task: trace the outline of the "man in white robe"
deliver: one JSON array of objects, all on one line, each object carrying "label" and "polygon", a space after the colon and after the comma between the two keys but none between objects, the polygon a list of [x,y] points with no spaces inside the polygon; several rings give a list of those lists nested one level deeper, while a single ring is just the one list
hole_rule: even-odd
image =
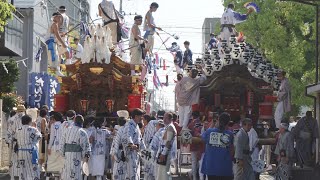
[{"label": "man in white robe", "polygon": [[125,154],[124,150],[124,146],[123,142],[125,137],[125,128],[124,126],[128,119],[129,115],[128,111],[127,114],[127,116],[119,116],[118,123],[119,127],[114,138],[111,146],[110,155],[112,156],[113,162],[113,170],[112,176],[113,180],[121,180],[125,179],[126,172],[127,166]]},{"label": "man in white robe", "polygon": [[[258,142],[259,138],[258,140],[258,135],[254,128],[251,128],[249,132],[248,131],[249,142],[250,150],[251,154],[252,162],[259,160],[259,151]],[[258,176],[259,178],[259,173],[254,171],[256,179]]]},{"label": "man in white robe", "polygon": [[9,145],[9,157],[10,163],[9,165],[10,169],[10,173],[11,179],[12,179],[17,176],[19,176],[19,173],[17,167],[17,155],[13,150],[13,148],[16,143],[16,131],[22,126],[21,119],[24,114],[25,116],[25,111],[26,111],[25,107],[22,105],[18,105],[17,108],[17,112],[15,115],[8,119],[7,130],[6,143],[10,144]]},{"label": "man in white robe", "polygon": [[47,168],[47,172],[56,173],[61,173],[62,169],[64,165],[64,159],[61,154],[60,149],[60,145],[62,137],[62,124],[63,118],[61,114],[57,112],[53,112],[55,113],[51,116],[50,138],[48,146],[48,155]]},{"label": "man in white robe", "polygon": [[277,168],[276,179],[287,180],[291,179],[291,169],[293,164],[294,152],[294,140],[292,134],[288,130],[289,124],[287,123],[281,123],[280,126],[280,133],[279,137],[275,151],[276,156],[277,154],[277,159],[279,163]]},{"label": "man in white robe", "polygon": [[40,180],[40,171],[38,163],[38,151],[37,144],[41,138],[41,134],[36,128],[31,126],[32,122],[32,118],[28,115],[24,115],[21,119],[22,123],[21,127],[17,129],[16,134],[17,143],[15,147],[15,150],[17,154],[17,167],[19,174],[19,179],[24,180],[24,179],[29,180]]},{"label": "man in white robe", "polygon": [[[67,46],[68,44],[68,34],[67,34],[69,30],[69,18],[66,13],[66,7],[64,6],[60,6],[58,11],[61,15],[62,16],[61,21],[62,21],[60,26],[59,27],[59,33],[62,38]],[[68,62],[70,58],[68,47],[62,47],[62,45],[58,42],[57,42],[59,47],[58,48],[59,56],[64,55],[67,60]]]},{"label": "man in white robe", "polygon": [[144,50],[143,45],[144,41],[146,44],[148,41],[144,39],[141,35],[141,33],[139,27],[142,23],[142,16],[140,15],[138,15],[134,17],[134,23],[131,29],[130,40],[129,38],[130,55],[131,59],[130,63],[131,69],[131,75],[135,75],[135,65],[140,65],[138,66],[144,67]]},{"label": "man in white robe", "polygon": [[162,30],[161,28],[156,26],[155,23],[154,18],[152,14],[154,12],[156,12],[159,6],[156,2],[152,2],[154,3],[151,3],[149,11],[146,13],[144,22],[144,26],[143,30],[145,31],[144,38],[148,40],[148,42],[146,46],[146,50],[151,54],[152,54],[154,43],[154,33],[156,32],[155,29]]},{"label": "man in white robe", "polygon": [[291,111],[291,89],[288,78],[286,78],[286,72],[284,71],[282,71],[278,73],[278,78],[281,82],[281,83],[278,94],[278,101],[279,101],[275,111],[275,123],[277,128],[280,128],[281,121],[283,120],[285,113],[287,113]]},{"label": "man in white robe", "polygon": [[232,35],[236,35],[235,25],[237,24],[245,21],[250,13],[254,10],[251,9],[250,8],[246,14],[241,14],[237,12],[234,11],[234,6],[233,4],[229,4],[226,10],[223,14],[220,21],[221,25],[221,31],[220,36],[222,40],[226,40],[229,41],[229,39],[231,36]]},{"label": "man in white robe", "polygon": [[237,133],[235,139],[234,145],[235,149],[235,153],[234,158],[236,159],[236,163],[234,173],[234,180],[255,180],[255,178],[253,170],[251,164],[252,158],[251,160],[250,149],[248,133],[252,127],[252,120],[248,118],[245,118],[242,122],[242,127]]},{"label": "man in white robe", "polygon": [[319,139],[319,129],[318,124],[316,119],[312,117],[312,111],[306,111],[306,116],[301,118],[298,122],[294,128],[292,132],[294,136],[296,143],[296,149],[298,153],[299,158],[299,163],[302,167],[304,165],[307,166],[313,166],[315,163],[316,147],[315,149],[316,143],[316,139]]},{"label": "man in white robe", "polygon": [[160,147],[157,154],[157,170],[156,179],[159,180],[166,180],[171,179],[170,172],[170,168],[171,162],[174,162],[177,157],[177,132],[173,123],[172,124],[172,119],[173,115],[170,113],[165,113],[163,121],[166,126],[165,127],[164,133],[160,143]]},{"label": "man in white robe", "polygon": [[203,71],[202,67],[201,70],[203,75],[201,77],[197,78],[196,78],[198,74],[198,70],[196,69],[192,69],[192,70],[189,75],[189,76],[184,77],[176,84],[175,89],[176,96],[179,107],[178,109],[179,113],[179,126],[183,128],[183,129],[187,129],[188,123],[191,115],[192,107],[193,104],[198,104],[200,95],[200,86],[206,79],[206,77],[203,72]]},{"label": "man in white robe", "polygon": [[[161,138],[163,137],[164,129],[164,124],[163,120],[151,120],[149,123],[153,121],[156,123],[156,127],[155,132],[150,139],[151,142],[148,144],[147,148],[148,150],[151,154],[151,160],[145,162],[144,171],[145,171],[144,178],[146,180],[155,180],[156,176],[156,172],[157,168],[155,168],[156,166],[156,155],[159,149],[160,143]],[[147,141],[145,140],[144,140],[145,142]],[[151,127],[153,126],[148,126]]]},{"label": "man in white robe", "polygon": [[98,7],[99,12],[99,16],[101,16],[103,20],[104,26],[106,26],[110,29],[112,38],[112,44],[115,45],[119,40],[117,28],[119,21],[118,16],[113,3],[112,1],[104,0],[102,0]]},{"label": "man in white robe", "polygon": [[66,129],[65,133],[62,137],[61,143],[60,150],[65,158],[64,169],[63,167],[62,178],[64,180],[82,180],[81,165],[81,161],[87,161],[90,156],[90,151],[91,151],[89,143],[89,139],[87,134],[83,128],[82,128],[84,120],[82,116],[78,114],[75,118],[74,125],[69,128]]},{"label": "man in white robe", "polygon": [[73,126],[74,125],[74,121],[76,116],[76,112],[73,110],[68,110],[66,113],[66,121],[63,122],[61,126],[62,136],[65,133],[66,129],[67,129]]},{"label": "man in white robe", "polygon": [[101,128],[103,121],[99,120],[96,119],[93,124],[95,128],[94,129],[91,135],[93,136],[94,140],[92,144],[92,151],[89,162],[89,167],[91,176],[96,176],[96,180],[101,180],[104,175],[105,165],[106,167],[106,161],[104,161],[105,157],[109,154],[109,151],[107,151],[107,146],[109,146],[109,142],[108,139],[109,139],[111,135],[110,131]]},{"label": "man in white robe", "polygon": [[[146,148],[147,151],[150,152],[150,144],[154,136],[157,131],[158,120],[150,120],[146,126],[145,126],[143,134],[143,140],[145,144]],[[149,162],[144,162],[145,167],[148,166]]]},{"label": "man in white robe", "polygon": [[140,109],[134,109],[132,113],[132,118],[130,121],[126,123],[125,128],[125,137],[123,142],[125,145],[124,150],[125,148],[125,153],[127,160],[127,171],[126,178],[132,180],[140,180],[140,151],[145,149],[145,145],[142,138],[141,132],[139,128],[138,123],[141,123],[143,114],[144,114],[144,111]]}]

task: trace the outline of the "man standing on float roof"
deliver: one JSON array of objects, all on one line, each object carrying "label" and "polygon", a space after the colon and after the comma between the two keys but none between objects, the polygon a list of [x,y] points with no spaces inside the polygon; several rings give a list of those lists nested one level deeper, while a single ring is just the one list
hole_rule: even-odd
[{"label": "man standing on float roof", "polygon": [[236,35],[237,33],[234,25],[245,21],[248,17],[248,15],[252,13],[254,9],[250,8],[246,14],[241,14],[237,12],[234,11],[234,4],[228,4],[226,11],[223,14],[220,21],[221,23],[221,39],[224,40],[230,40],[228,39],[232,36],[230,35]]},{"label": "man standing on float roof", "polygon": [[117,28],[119,21],[119,19],[116,10],[112,1],[104,0],[102,0],[98,7],[99,12],[99,16],[101,16],[103,20],[103,25],[109,27],[109,28],[111,31],[112,40],[112,44],[114,45],[121,40],[121,37],[118,37],[118,33]]},{"label": "man standing on float roof", "polygon": [[[59,28],[59,33],[62,38],[64,41],[67,46],[68,44],[68,34],[67,34],[69,30],[69,18],[66,13],[66,7],[64,6],[60,6],[58,12],[61,14],[62,18],[62,23]],[[60,46],[59,44],[58,51],[59,51],[59,55],[63,55],[64,54],[67,61],[71,61],[69,60],[70,58],[69,51],[68,49],[63,47],[59,48]]]},{"label": "man standing on float roof", "polygon": [[156,12],[159,6],[156,2],[152,2],[154,3],[151,3],[149,11],[146,13],[144,21],[144,26],[143,30],[146,31],[143,38],[148,40],[148,42],[146,46],[146,50],[151,54],[152,54],[152,52],[154,44],[154,33],[156,32],[155,30],[157,29],[161,31],[162,30],[161,28],[156,26],[155,23],[154,18],[152,14],[154,12]]}]

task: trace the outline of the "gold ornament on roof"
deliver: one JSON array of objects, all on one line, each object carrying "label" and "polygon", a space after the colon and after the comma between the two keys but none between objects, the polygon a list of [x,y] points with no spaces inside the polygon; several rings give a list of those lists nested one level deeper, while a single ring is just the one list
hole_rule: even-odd
[{"label": "gold ornament on roof", "polygon": [[99,67],[93,67],[89,69],[91,70],[90,71],[95,74],[98,75],[102,73],[103,72],[103,68]]}]

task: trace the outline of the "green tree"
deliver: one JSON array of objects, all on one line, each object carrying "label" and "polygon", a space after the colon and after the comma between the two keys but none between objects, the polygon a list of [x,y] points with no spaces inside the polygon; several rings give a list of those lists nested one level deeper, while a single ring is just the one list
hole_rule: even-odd
[{"label": "green tree", "polygon": [[0,99],[3,99],[3,111],[7,113],[11,111],[13,107],[21,103],[23,103],[22,99],[13,93],[11,92],[13,92],[15,88],[14,83],[18,80],[19,76],[19,70],[16,64],[13,60],[9,60],[11,61],[4,63],[4,65],[3,65],[0,60]]},{"label": "green tree", "polygon": [[[261,13],[252,13],[249,17],[247,21],[236,26],[237,32],[243,32],[246,37],[246,41],[250,43],[258,49],[271,62],[287,72],[292,88],[293,103],[295,106],[312,105],[312,100],[304,95],[306,85],[314,83],[315,71],[315,27],[315,9],[311,6],[301,4],[292,2],[278,2],[275,0],[257,0],[253,2],[258,4],[261,10]],[[243,7],[247,0],[224,0],[224,4],[225,8],[229,3],[234,3],[236,12],[245,13],[248,11]]]},{"label": "green tree", "polygon": [[4,31],[4,27],[6,26],[8,19],[11,19],[12,17],[12,12],[16,11],[15,10],[14,6],[11,4],[7,2],[9,1],[5,0],[0,0],[0,32],[3,32]]}]

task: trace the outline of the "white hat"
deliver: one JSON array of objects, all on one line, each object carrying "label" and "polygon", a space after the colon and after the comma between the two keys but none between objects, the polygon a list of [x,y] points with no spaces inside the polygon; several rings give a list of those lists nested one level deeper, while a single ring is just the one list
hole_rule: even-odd
[{"label": "white hat", "polygon": [[281,127],[287,130],[289,128],[289,124],[287,123],[281,123],[280,126]]},{"label": "white hat", "polygon": [[117,111],[117,113],[118,117],[124,117],[126,119],[130,118],[129,117],[129,112],[126,110],[121,110]]},{"label": "white hat", "polygon": [[26,110],[26,114],[30,116],[31,117],[33,122],[35,122],[37,118],[37,113],[38,109],[36,108],[29,108],[27,109]]},{"label": "white hat", "polygon": [[17,108],[17,112],[25,112],[26,110],[25,106],[23,105],[18,105]]}]

